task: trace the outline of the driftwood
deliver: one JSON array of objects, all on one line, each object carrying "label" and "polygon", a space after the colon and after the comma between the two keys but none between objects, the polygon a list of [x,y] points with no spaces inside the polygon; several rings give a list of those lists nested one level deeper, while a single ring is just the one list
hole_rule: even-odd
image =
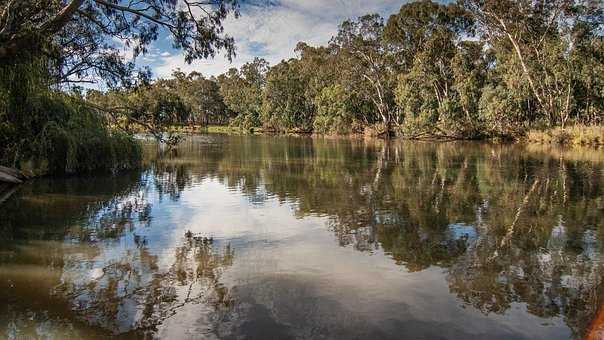
[{"label": "driftwood", "polygon": [[24,183],[22,182],[28,179],[29,178],[25,174],[18,170],[2,166],[0,166],[0,182],[2,182],[14,184],[19,184]]},{"label": "driftwood", "polygon": [[0,182],[2,182],[14,184],[21,184],[23,181],[9,174],[0,171]]}]

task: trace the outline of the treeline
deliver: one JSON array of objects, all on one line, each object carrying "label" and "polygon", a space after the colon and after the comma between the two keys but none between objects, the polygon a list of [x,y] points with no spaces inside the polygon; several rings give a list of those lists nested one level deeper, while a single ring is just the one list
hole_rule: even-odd
[{"label": "treeline", "polygon": [[152,124],[230,124],[247,130],[259,128],[264,131],[338,134],[361,133],[376,135],[396,135],[413,138],[429,136],[457,138],[512,137],[524,134],[530,128],[563,127],[570,124],[601,124],[604,117],[604,7],[600,1],[521,1],[485,1],[465,0],[444,6],[427,0],[408,3],[386,21],[374,14],[343,22],[327,46],[312,47],[302,42],[296,47],[297,57],[271,66],[260,58],[216,77],[206,78],[197,72],[186,75],[177,70],[171,80],[161,80],[129,90],[117,90],[104,94],[94,92],[88,97],[101,103],[118,98],[140,110],[132,110],[134,121],[144,118]]},{"label": "treeline", "polygon": [[[565,127],[570,124],[599,125],[595,132],[601,135],[604,112],[604,6],[600,0],[461,0],[447,6],[423,0],[406,4],[386,21],[374,14],[343,22],[328,45],[315,47],[299,42],[296,57],[272,66],[260,58],[212,79],[177,71],[172,79],[149,81],[149,70],[142,70],[122,56],[117,40],[133,48],[134,56],[144,53],[163,28],[188,61],[214,56],[219,50],[232,57],[235,41],[223,32],[222,20],[239,9],[237,0],[216,0],[208,7],[201,2],[188,2],[185,8],[172,1],[142,0],[133,2],[84,0],[54,1],[21,0],[0,2],[0,166],[35,169],[43,173],[72,173],[103,169],[113,171],[132,167],[140,163],[140,148],[132,137],[133,132],[151,132],[158,140],[173,144],[180,140],[170,127],[180,124],[192,125],[229,124],[248,130],[336,134],[362,133],[382,136],[470,138],[515,137],[533,128]],[[81,83],[104,83],[111,91],[81,93],[73,88]],[[548,141],[551,136],[535,135],[531,139]]]}]

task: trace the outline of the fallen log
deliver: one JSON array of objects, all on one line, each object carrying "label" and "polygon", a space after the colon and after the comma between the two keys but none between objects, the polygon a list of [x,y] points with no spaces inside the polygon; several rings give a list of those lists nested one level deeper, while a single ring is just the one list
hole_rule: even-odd
[{"label": "fallen log", "polygon": [[12,174],[5,173],[0,170],[0,182],[2,182],[14,184],[19,184],[23,183],[23,181],[11,175]]},{"label": "fallen log", "polygon": [[24,181],[30,178],[26,175],[24,173],[20,171],[15,169],[2,166],[0,166],[0,182],[2,182],[14,184],[20,184]]},{"label": "fallen log", "polygon": [[0,166],[0,173],[4,173],[12,176],[23,181],[29,179],[29,176],[27,175],[23,172],[19,170],[2,166]]}]

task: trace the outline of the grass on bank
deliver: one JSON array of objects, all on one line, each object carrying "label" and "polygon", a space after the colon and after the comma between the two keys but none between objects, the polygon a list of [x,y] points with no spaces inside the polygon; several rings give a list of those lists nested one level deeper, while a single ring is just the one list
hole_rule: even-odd
[{"label": "grass on bank", "polygon": [[557,127],[545,130],[532,130],[528,131],[526,138],[527,142],[543,144],[564,145],[593,146],[604,146],[604,126],[599,126],[573,125],[575,126],[563,127]]},{"label": "grass on bank", "polygon": [[240,133],[244,131],[240,128],[236,127],[227,125],[175,125],[169,128],[175,132],[184,133]]},{"label": "grass on bank", "polygon": [[[573,125],[573,126],[549,128],[550,129],[531,129],[523,135],[516,137],[517,141],[540,145],[567,146],[578,146],[599,147],[604,146],[604,126],[592,125]],[[196,133],[213,133],[232,134],[253,133],[257,134],[270,133],[270,131],[265,131],[261,128],[254,128],[247,130],[236,126],[228,125],[178,125],[170,127],[174,132],[195,134]],[[332,134],[317,134],[323,136],[334,136],[351,137],[355,136],[374,137],[382,137],[384,128],[379,125],[365,128],[364,133],[353,133],[344,135]],[[300,134],[299,132],[293,131],[285,134]],[[393,138],[400,138],[401,136],[397,134]],[[452,139],[440,138],[443,140],[450,140]],[[440,139],[436,137],[430,140]]]}]

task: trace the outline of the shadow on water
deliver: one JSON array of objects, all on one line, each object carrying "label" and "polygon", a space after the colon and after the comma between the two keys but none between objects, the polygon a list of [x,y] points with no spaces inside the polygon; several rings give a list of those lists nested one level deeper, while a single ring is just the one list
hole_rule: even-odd
[{"label": "shadow on water", "polygon": [[[422,143],[280,137],[205,135],[186,140],[173,155],[150,157],[144,170],[115,177],[41,179],[25,185],[0,207],[0,333],[7,337],[38,336],[101,338],[111,334],[128,337],[261,338],[398,338],[402,333],[414,338],[584,338],[604,301],[604,187],[602,154],[472,143]],[[189,228],[212,241],[184,234]]]}]

